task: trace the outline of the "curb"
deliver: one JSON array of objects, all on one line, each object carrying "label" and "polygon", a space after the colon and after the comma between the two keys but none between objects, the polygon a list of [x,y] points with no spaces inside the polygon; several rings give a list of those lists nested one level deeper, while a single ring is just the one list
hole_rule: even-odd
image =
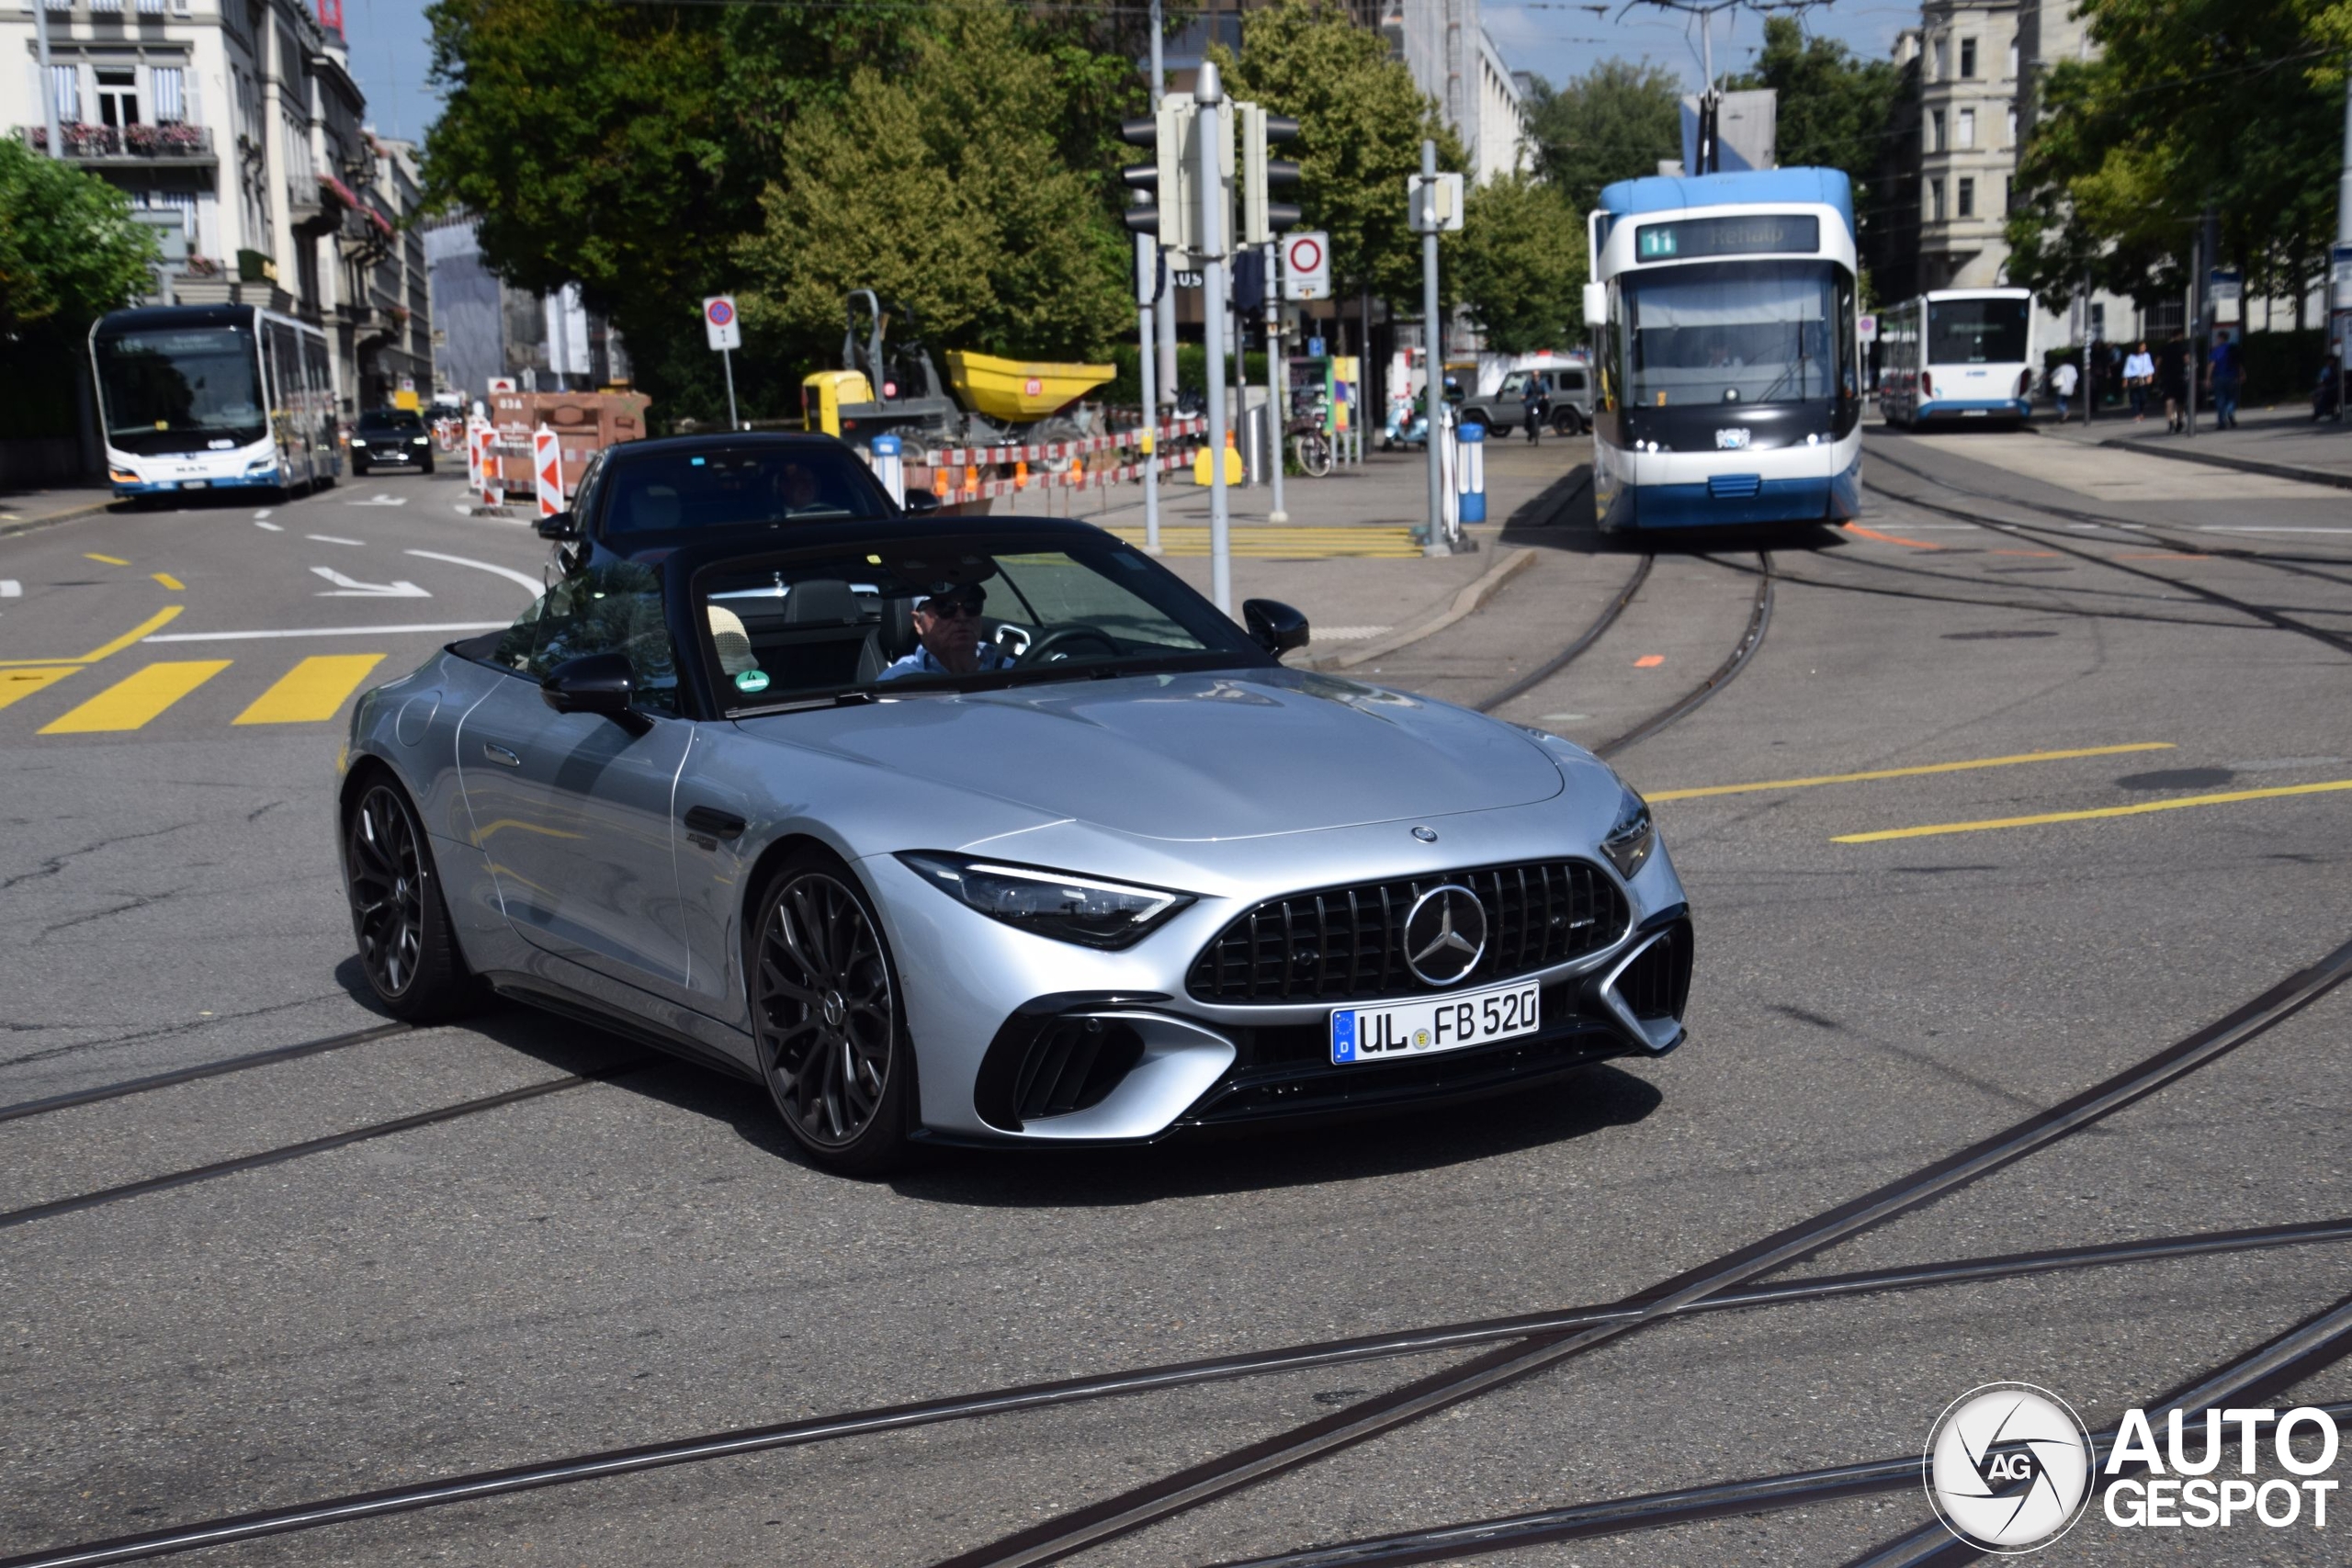
[{"label": "curb", "polygon": [[2156,446],[2130,437],[2100,440],[2101,447],[2145,453],[2165,458],[2352,491],[2352,475],[2239,457]]},{"label": "curb", "polygon": [[107,512],[114,503],[110,499],[104,502],[94,502],[39,517],[15,520],[0,524],[0,537],[7,537],[40,530],[53,525]]},{"label": "curb", "polygon": [[1532,563],[1538,551],[1522,546],[1504,556],[1478,579],[1460,591],[1448,609],[1425,622],[1375,640],[1365,647],[1323,659],[1304,661],[1295,668],[1324,671],[1354,668],[1444,629],[1480,609],[1503,585]]}]

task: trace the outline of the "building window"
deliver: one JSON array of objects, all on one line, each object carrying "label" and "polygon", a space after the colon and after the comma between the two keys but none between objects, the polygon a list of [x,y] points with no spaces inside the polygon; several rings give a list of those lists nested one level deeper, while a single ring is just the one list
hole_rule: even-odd
[{"label": "building window", "polygon": [[1933,79],[1939,81],[1948,79],[1950,75],[1950,39],[1939,36],[1936,40],[1933,53],[1934,62]]},{"label": "building window", "polygon": [[122,9],[122,0],[90,0],[90,9],[95,14],[119,14]]},{"label": "building window", "polygon": [[2017,111],[2013,106],[2007,112],[2007,145],[2013,148],[2018,144],[2018,122]]},{"label": "building window", "polygon": [[1973,107],[1960,109],[1956,112],[1954,147],[1962,149],[1973,149],[1975,145],[1975,111]]},{"label": "building window", "polygon": [[1974,38],[1962,39],[1960,47],[1960,76],[1964,79],[1972,79],[1976,76],[1978,44]]},{"label": "building window", "polygon": [[1943,151],[1945,143],[1944,128],[1944,112],[1940,109],[1931,109],[1925,121],[1926,138],[1926,152],[1936,152]]},{"label": "building window", "polygon": [[1975,216],[1974,208],[1975,180],[1969,176],[1961,176],[1957,180],[1956,216],[1962,219],[1968,219]]},{"label": "building window", "polygon": [[2014,80],[2018,76],[2019,54],[2018,45],[2013,39],[2009,44],[2007,50],[2007,73],[2008,78]]},{"label": "building window", "polygon": [[2004,175],[2002,181],[2002,210],[2005,215],[2014,209],[2014,176]]},{"label": "building window", "polygon": [[140,119],[135,85],[135,71],[129,68],[101,68],[96,70],[100,122],[107,126],[120,128],[139,123]]},{"label": "building window", "polygon": [[186,118],[184,75],[183,69],[175,67],[155,67],[150,73],[151,100],[155,120],[159,123],[181,122]]},{"label": "building window", "polygon": [[1941,177],[1932,177],[1925,181],[1928,197],[1928,216],[1930,221],[1940,222],[1944,218],[1944,186]]},{"label": "building window", "polygon": [[61,123],[79,122],[83,118],[79,87],[79,72],[77,66],[51,64],[51,92],[54,99],[57,117]]}]

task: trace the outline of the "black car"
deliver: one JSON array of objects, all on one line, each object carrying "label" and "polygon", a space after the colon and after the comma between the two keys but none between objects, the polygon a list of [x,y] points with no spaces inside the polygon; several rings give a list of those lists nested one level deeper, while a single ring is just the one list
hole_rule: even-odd
[{"label": "black car", "polygon": [[537,532],[556,545],[550,581],[596,559],[639,558],[726,532],[733,535],[846,522],[879,522],[937,510],[937,500],[926,491],[910,492],[903,508],[894,502],[856,449],[829,434],[726,433],[631,442],[600,451],[581,479],[571,508],[540,519]]},{"label": "black car", "polygon": [[399,409],[379,409],[362,412],[354,430],[350,452],[354,476],[366,475],[373,465],[413,466],[430,475],[435,465],[430,432],[419,412]]}]

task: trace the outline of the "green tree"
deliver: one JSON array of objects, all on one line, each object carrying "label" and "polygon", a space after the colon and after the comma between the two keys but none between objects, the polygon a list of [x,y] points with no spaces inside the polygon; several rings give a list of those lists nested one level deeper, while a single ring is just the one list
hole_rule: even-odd
[{"label": "green tree", "polygon": [[839,103],[808,109],[785,132],[780,153],[789,177],[772,180],[763,196],[763,224],[734,247],[734,264],[747,283],[746,321],[813,341],[839,329],[843,294],[862,287],[910,307],[933,342],[1005,354],[1062,358],[1102,354],[1130,315],[1124,289],[1128,243],[1112,220],[1101,171],[1069,166],[1062,154],[1069,73],[1088,67],[1042,48],[1011,7],[992,3],[939,8],[902,70],[858,70]]},{"label": "green tree", "polygon": [[1396,302],[1420,299],[1420,244],[1409,230],[1406,204],[1407,178],[1419,172],[1422,140],[1436,140],[1440,169],[1461,170],[1466,161],[1460,143],[1377,34],[1354,24],[1344,7],[1305,0],[1282,0],[1281,4],[1247,14],[1238,61],[1214,48],[1229,95],[1299,120],[1299,137],[1283,151],[1302,166],[1298,203],[1304,214],[1303,228],[1329,232],[1333,272],[1341,298],[1362,285]]},{"label": "green tree", "polygon": [[1529,109],[1530,138],[1537,173],[1559,190],[1572,211],[1582,214],[1596,207],[1600,187],[1615,181],[1656,174],[1658,162],[1680,156],[1680,88],[1675,77],[1657,67],[1611,58],[1556,89],[1539,79]]},{"label": "green tree", "polygon": [[1452,267],[1460,295],[1492,350],[1513,354],[1565,345],[1581,331],[1581,288],[1588,271],[1584,221],[1553,185],[1516,173],[1479,186],[1466,197],[1464,228],[1453,249]]},{"label": "green tree", "polygon": [[0,140],[0,342],[13,343],[32,334],[69,339],[107,310],[121,307],[147,288],[159,255],[153,230],[132,220],[128,197],[115,186],[64,162],[36,153],[15,139]]},{"label": "green tree", "polygon": [[2059,306],[2085,276],[2147,304],[2181,288],[2192,235],[2206,209],[2218,214],[2223,258],[2247,270],[2249,281],[2299,294],[2333,235],[2335,191],[2328,175],[2338,166],[2347,49],[2352,49],[2352,3],[2323,0],[2084,0],[2079,9],[2099,54],[2091,61],[2058,64],[2041,86],[2041,108],[2026,137],[2009,222],[2010,276]]},{"label": "green tree", "polygon": [[1795,17],[1774,16],[1765,19],[1764,40],[1752,72],[1731,78],[1725,85],[1736,89],[1773,88],[1777,96],[1776,156],[1782,167],[1813,166],[1842,170],[1852,180],[1858,218],[1866,231],[1878,197],[1873,178],[1882,165],[1895,106],[1903,89],[1902,73],[1890,62],[1860,59],[1842,42],[1817,37],[1808,39]]}]

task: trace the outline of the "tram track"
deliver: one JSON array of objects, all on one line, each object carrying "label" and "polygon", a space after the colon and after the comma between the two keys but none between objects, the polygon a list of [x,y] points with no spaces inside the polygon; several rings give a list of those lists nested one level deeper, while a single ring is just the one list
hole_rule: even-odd
[{"label": "tram track", "polygon": [[392,1021],[357,1030],[74,1091],[0,1106],[0,1123],[128,1097],[165,1088],[332,1052],[411,1032],[414,1026],[404,1022]]}]

